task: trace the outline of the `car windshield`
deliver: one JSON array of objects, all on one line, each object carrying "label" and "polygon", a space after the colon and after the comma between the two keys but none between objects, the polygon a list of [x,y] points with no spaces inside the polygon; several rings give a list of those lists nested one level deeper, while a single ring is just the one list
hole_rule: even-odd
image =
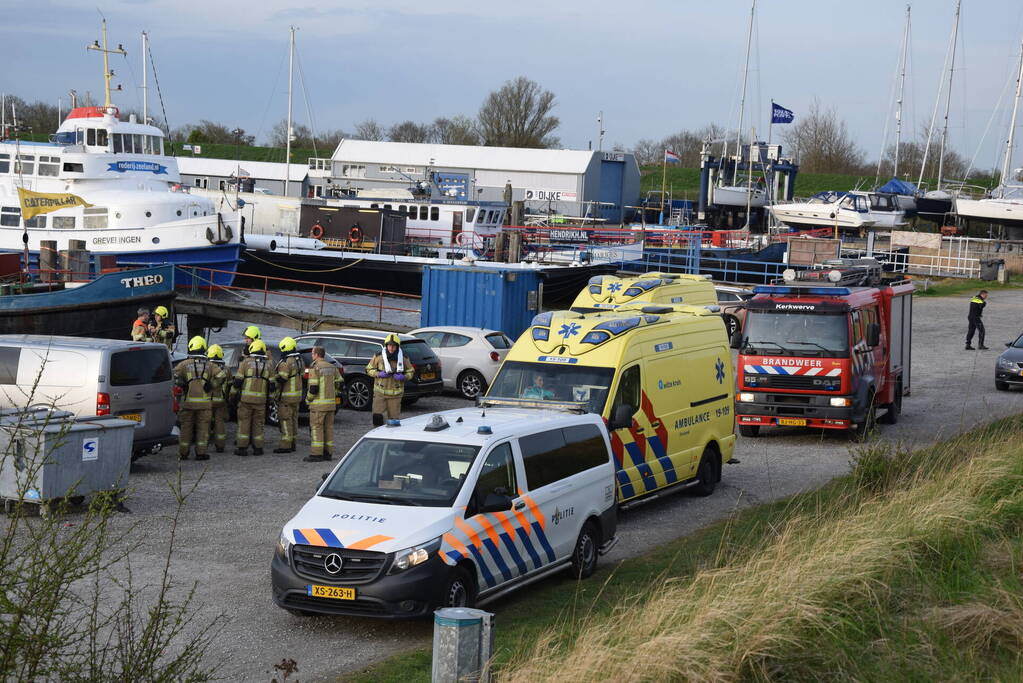
[{"label": "car windshield", "polygon": [[787,311],[750,311],[746,319],[740,351],[747,354],[825,357],[844,357],[848,355],[849,344],[847,315],[841,313],[831,314],[806,314]]},{"label": "car windshield", "polygon": [[1014,348],[1019,348],[1023,349],[1023,335],[1021,335],[1010,345]]},{"label": "car windshield", "polygon": [[492,397],[560,401],[582,401],[587,403],[589,411],[599,414],[603,412],[614,373],[613,368],[519,361],[505,361],[486,396]]},{"label": "car windshield", "polygon": [[363,438],[348,454],[318,495],[336,499],[388,504],[436,507],[449,507],[453,504],[480,449],[476,446],[395,439]]}]

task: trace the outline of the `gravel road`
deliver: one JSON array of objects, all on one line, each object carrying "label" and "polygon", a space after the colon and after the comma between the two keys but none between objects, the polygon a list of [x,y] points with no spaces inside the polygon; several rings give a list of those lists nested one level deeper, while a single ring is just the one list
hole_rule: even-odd
[{"label": "gravel road", "polygon": [[[301,462],[308,435],[298,454],[242,458],[215,454],[209,463],[183,462],[180,467],[185,484],[197,482],[179,520],[173,573],[180,586],[198,582],[198,599],[206,619],[223,613],[227,618],[218,630],[210,654],[225,680],[270,680],[271,665],[286,657],[298,661],[300,680],[322,680],[369,664],[401,649],[429,643],[430,622],[409,623],[326,617],[297,618],[275,607],[270,599],[269,562],[282,525],[307,499],[328,467]],[[912,395],[906,398],[900,423],[881,427],[882,438],[916,447],[998,417],[1023,411],[1023,392],[996,392],[993,383],[993,364],[1003,345],[1023,329],[1023,294],[993,291],[986,312],[989,352],[963,352],[968,296],[915,301]],[[735,455],[742,463],[725,467],[723,484],[712,497],[699,499],[681,493],[624,512],[619,530],[621,542],[602,562],[616,562],[728,516],[733,510],[817,487],[848,470],[851,442],[844,435],[767,429],[759,439],[740,438]],[[139,460],[132,472],[130,514],[119,518],[114,524],[138,542],[132,561],[135,583],[156,583],[163,560],[175,501],[168,484],[180,470],[175,449]],[[370,414],[341,411],[335,427],[341,453],[370,427]],[[466,405],[460,398],[445,396],[421,400],[412,412],[434,411]],[[276,440],[276,430],[268,428],[270,448]]]}]

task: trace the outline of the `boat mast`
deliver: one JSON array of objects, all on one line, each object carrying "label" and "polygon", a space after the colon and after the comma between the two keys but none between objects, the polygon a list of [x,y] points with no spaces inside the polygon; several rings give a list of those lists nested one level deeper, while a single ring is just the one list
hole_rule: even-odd
[{"label": "boat mast", "polygon": [[753,26],[755,12],[756,0],[752,0],[748,29],[747,42],[744,67],[742,89],[739,110],[739,120],[737,132],[737,141],[736,150],[737,160],[733,170],[733,186],[737,181],[737,174],[739,162],[741,158],[741,142],[744,114],[744,108],[747,85]]},{"label": "boat mast", "polygon": [[941,188],[943,173],[943,169],[945,149],[947,138],[948,120],[949,116],[951,99],[951,92],[956,53],[957,33],[960,16],[960,12],[961,0],[957,0],[954,23],[953,27],[951,53],[951,60],[949,72],[948,91],[946,95],[946,104],[944,114],[942,134],[940,140],[937,185],[937,189]]},{"label": "boat mast", "polygon": [[286,178],[284,188],[284,196],[288,196],[290,176],[292,126],[293,104],[292,99],[293,77],[293,64],[295,44],[295,27],[291,25],[290,30],[289,65],[288,92],[287,126],[286,129]]},{"label": "boat mast", "polygon": [[1005,197],[1005,192],[1009,171],[1014,140],[1014,136],[1021,92],[1021,85],[1023,85],[1023,42],[1021,46],[1019,65],[1016,82],[1016,87],[1012,114],[1001,176],[1001,196]]},{"label": "boat mast", "polygon": [[900,63],[900,81],[898,98],[896,104],[896,123],[895,146],[893,165],[893,176],[898,178],[898,168],[900,152],[902,120],[902,107],[904,96],[905,77],[909,39],[911,12],[911,5],[907,4],[906,9],[906,21],[903,40],[903,48]]},{"label": "boat mast", "polygon": [[97,41],[87,47],[87,49],[101,52],[103,56],[104,84],[104,90],[105,96],[104,109],[112,109],[111,91],[111,87],[110,83],[114,73],[109,67],[109,54],[119,54],[123,56],[128,54],[120,43],[116,49],[107,49],[107,42],[106,23],[105,18],[102,21],[102,45]]},{"label": "boat mast", "polygon": [[[940,166],[943,162],[946,135],[954,68],[954,61],[957,39],[957,33],[960,15],[961,0],[957,0],[951,39],[946,55],[945,64],[950,64],[948,83],[949,87],[948,99],[946,103],[945,116],[945,127],[942,134],[941,149],[942,158],[939,162],[939,171],[936,189],[940,189],[942,170]],[[941,97],[944,76],[939,78],[939,86],[932,113],[930,123],[927,129],[927,136],[917,183],[918,187],[922,187],[925,170],[929,155],[934,126]]]},{"label": "boat mast", "polygon": [[142,124],[148,123],[148,99],[147,76],[147,61],[148,37],[147,32],[143,31],[141,35],[142,43]]}]

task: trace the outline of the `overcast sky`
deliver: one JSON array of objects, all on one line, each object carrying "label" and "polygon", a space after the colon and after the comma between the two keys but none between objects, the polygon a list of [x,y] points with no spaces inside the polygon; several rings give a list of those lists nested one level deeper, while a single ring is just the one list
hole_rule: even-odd
[{"label": "overcast sky", "polygon": [[[317,128],[353,129],[354,123],[370,117],[384,123],[475,113],[486,94],[508,79],[523,74],[557,94],[563,146],[584,149],[597,135],[597,112],[604,110],[607,147],[714,123],[735,127],[750,4],[747,0],[583,0],[498,2],[474,0],[287,0],[109,0],[98,4],[107,17],[111,43],[124,42],[130,61],[117,56],[112,64],[125,91],[114,98],[122,107],[140,106],[139,33],[147,29],[171,126],[206,118],[242,128],[264,140],[272,124],[285,116],[288,25],[298,26],[297,52]],[[890,103],[904,25],[905,4],[888,0],[763,0],[759,2],[746,108],[763,138],[771,98],[801,115],[815,96],[838,111],[869,159],[877,156]],[[991,122],[976,165],[984,169],[998,164],[998,141],[1004,141],[1017,56],[1023,32],[1023,3],[1018,0],[964,0],[949,134],[955,149],[972,158]],[[5,46],[0,90],[27,98],[54,101],[69,90],[101,92],[99,57],[83,48],[99,35],[99,15],[93,4],[55,0],[5,0],[0,35]],[[952,22],[954,0],[918,0],[914,3],[903,121],[913,134],[931,115]],[[295,121],[310,123],[296,74]]]}]

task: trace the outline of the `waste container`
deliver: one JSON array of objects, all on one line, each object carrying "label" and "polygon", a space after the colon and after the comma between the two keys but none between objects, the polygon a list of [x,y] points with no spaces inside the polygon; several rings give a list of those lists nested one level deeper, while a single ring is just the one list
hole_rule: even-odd
[{"label": "waste container", "polygon": [[1005,264],[1004,259],[980,259],[980,280],[992,281],[997,280],[999,268]]},{"label": "waste container", "polygon": [[135,422],[110,416],[76,417],[65,411],[50,411],[42,409],[29,409],[24,411],[5,411],[0,414],[0,499],[43,504],[67,497],[84,497],[99,491],[119,490],[126,487],[130,468]]}]

